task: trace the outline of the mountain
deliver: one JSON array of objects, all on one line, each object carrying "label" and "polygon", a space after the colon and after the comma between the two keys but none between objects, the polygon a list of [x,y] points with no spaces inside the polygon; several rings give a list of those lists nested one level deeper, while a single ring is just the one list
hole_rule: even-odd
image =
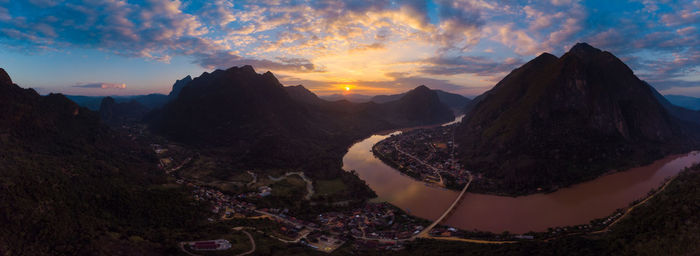
[{"label": "mountain", "polygon": [[178,80],[173,84],[171,92],[168,95],[168,101],[171,101],[178,97],[183,87],[192,81],[192,76],[188,75],[182,79]]},{"label": "mountain", "polygon": [[[440,90],[432,90],[435,91],[440,101],[441,102],[454,110],[458,110],[455,112],[461,112],[470,101],[470,99],[461,95],[451,93]],[[378,95],[371,98],[372,102],[380,103],[384,103],[397,100],[404,96],[407,93],[400,93],[402,94],[384,95]]]},{"label": "mountain", "polygon": [[461,159],[467,168],[483,174],[487,179],[476,185],[476,189],[494,189],[513,194],[534,192],[538,188],[551,190],[598,176],[606,171],[634,166],[654,160],[673,153],[678,153],[698,147],[696,132],[671,115],[656,98],[651,88],[635,76],[631,69],[611,53],[602,51],[584,43],[578,43],[560,58],[547,53],[541,55],[511,72],[492,89],[483,95],[458,127],[456,139],[460,146]]},{"label": "mountain", "polygon": [[456,94],[447,92],[440,90],[435,90],[441,102],[453,109],[460,111],[471,101],[470,99],[461,95]]},{"label": "mountain", "polygon": [[654,88],[650,85],[648,83],[644,82],[650,89],[653,93],[658,102],[674,117],[685,122],[690,123],[693,125],[700,125],[700,111],[694,110],[689,109],[672,104],[667,98],[662,95]]},{"label": "mountain", "polygon": [[302,85],[297,85],[295,86],[288,86],[284,88],[291,98],[304,103],[316,105],[321,103],[323,100]]},{"label": "mountain", "polygon": [[371,101],[372,96],[365,95],[359,94],[350,93],[346,94],[335,94],[320,96],[319,97],[325,100],[330,101],[346,100],[350,102],[359,103],[365,103]]},{"label": "mountain", "polygon": [[272,73],[257,74],[251,66],[243,66],[201,74],[186,85],[177,98],[165,105],[158,115],[151,121],[153,130],[174,140],[185,143],[213,154],[219,153],[231,161],[231,168],[290,168],[311,165],[325,161],[317,158],[327,154],[319,153],[327,148],[328,141],[337,141],[342,132],[336,127],[329,127],[327,123],[313,115],[303,105],[292,99]]},{"label": "mountain", "polygon": [[682,107],[693,110],[700,111],[700,98],[686,96],[680,95],[665,95],[664,97],[674,105]]},{"label": "mountain", "polygon": [[101,120],[107,124],[115,126],[118,126],[123,124],[134,123],[142,121],[145,116],[149,111],[149,108],[143,105],[139,102],[135,100],[117,103],[112,97],[106,97],[102,100],[99,111]]},{"label": "mountain", "polygon": [[422,125],[426,125],[440,123],[454,119],[454,115],[447,105],[441,102],[437,92],[423,85],[421,85],[403,94],[396,100],[378,104],[374,111],[382,114],[384,118],[390,122],[398,124],[403,127]]},{"label": "mountain", "polygon": [[302,86],[283,87],[270,71],[259,75],[250,65],[205,73],[189,82],[182,90],[179,97],[167,104],[151,121],[153,131],[176,141],[191,145],[209,154],[219,155],[230,164],[229,169],[254,168],[303,168],[315,177],[336,177],[342,172],[342,155],[353,142],[376,131],[408,126],[431,124],[450,121],[455,117],[439,100],[435,93],[426,88],[418,88],[398,101],[384,104],[368,103],[352,103],[344,100],[333,102],[322,100]]},{"label": "mountain", "polygon": [[[32,89],[24,89],[14,84],[5,71],[0,70],[0,167],[0,255],[133,255],[166,254],[164,247],[175,247],[167,241],[171,234],[186,227],[194,226],[203,218],[200,211],[191,206],[193,202],[186,198],[184,191],[176,189],[155,189],[166,181],[163,172],[156,167],[156,160],[148,147],[141,146],[113,131],[101,123],[97,114],[76,104],[60,94],[41,96]],[[131,242],[128,237],[139,237],[143,242]]]},{"label": "mountain", "polygon": [[[107,96],[114,99],[116,103],[122,103],[131,101],[135,101],[139,103],[145,107],[149,110],[159,108],[165,104],[168,100],[168,96],[161,94],[150,94],[146,95],[118,96]],[[69,95],[64,95],[68,98],[80,106],[85,107],[91,110],[95,111],[99,111],[100,106],[105,96],[91,96]]]}]

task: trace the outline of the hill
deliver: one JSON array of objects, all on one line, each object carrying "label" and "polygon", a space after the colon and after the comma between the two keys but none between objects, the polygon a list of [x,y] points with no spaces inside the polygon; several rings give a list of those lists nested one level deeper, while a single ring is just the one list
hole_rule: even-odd
[{"label": "hill", "polygon": [[670,114],[655,97],[651,88],[633,74],[632,70],[612,54],[595,48],[585,43],[579,43],[560,58],[545,53],[511,72],[492,89],[481,96],[458,128],[456,139],[460,146],[461,159],[467,168],[482,174],[487,178],[476,183],[475,189],[500,191],[510,194],[532,193],[540,189],[547,191],[596,177],[609,170],[626,168],[655,160],[669,154],[687,151],[698,146],[696,131]]},{"label": "hill", "polygon": [[101,120],[105,123],[112,126],[118,126],[124,124],[129,124],[141,122],[145,116],[149,111],[149,109],[136,100],[132,100],[127,102],[122,102],[118,103],[111,97],[104,97],[100,106],[99,113]]},{"label": "hill", "polygon": [[167,95],[168,102],[169,101],[171,101],[177,98],[181,91],[183,87],[187,85],[188,83],[192,81],[192,76],[188,75],[182,79],[178,80],[173,84],[171,92]]},{"label": "hill", "polygon": [[176,99],[167,104],[154,118],[151,123],[154,131],[176,141],[190,145],[212,154],[225,156],[230,164],[229,169],[256,168],[302,168],[315,177],[336,177],[341,174],[341,156],[355,140],[368,136],[375,131],[407,126],[428,124],[448,121],[454,118],[450,112],[440,104],[435,95],[423,96],[424,90],[420,90],[399,101],[380,107],[373,103],[357,104],[345,101],[330,102],[322,100],[302,86],[283,87],[270,71],[260,75],[250,66],[242,66],[203,74],[187,84]]},{"label": "hill", "polygon": [[[441,102],[457,112],[461,112],[471,100],[468,98],[461,95],[451,93],[440,90],[431,90],[436,93],[440,101]],[[371,98],[372,102],[380,103],[384,103],[397,100],[404,96],[407,93],[400,93],[402,94],[384,95],[378,95]]]},{"label": "hill", "polygon": [[657,91],[650,85],[648,83],[644,82],[650,89],[653,93],[658,102],[667,110],[669,114],[678,119],[691,125],[700,126],[700,111],[696,110],[693,110],[676,105],[671,102]]},{"label": "hill", "polygon": [[[0,255],[108,255],[165,254],[165,247],[174,247],[166,240],[173,234],[202,220],[201,213],[180,189],[158,189],[166,178],[156,166],[156,162],[149,148],[140,146],[102,125],[97,114],[79,106],[60,94],[41,96],[32,89],[24,89],[14,84],[5,71],[0,69],[0,164],[0,242]],[[143,243],[132,242],[129,237],[138,237]]]}]

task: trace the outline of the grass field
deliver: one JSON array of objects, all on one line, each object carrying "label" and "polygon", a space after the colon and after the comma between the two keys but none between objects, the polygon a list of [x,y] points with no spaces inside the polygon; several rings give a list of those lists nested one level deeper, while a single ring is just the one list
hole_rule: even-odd
[{"label": "grass field", "polygon": [[315,197],[322,196],[330,196],[345,190],[348,188],[346,186],[340,178],[336,179],[328,180],[317,180],[315,184],[315,188],[316,192]]}]

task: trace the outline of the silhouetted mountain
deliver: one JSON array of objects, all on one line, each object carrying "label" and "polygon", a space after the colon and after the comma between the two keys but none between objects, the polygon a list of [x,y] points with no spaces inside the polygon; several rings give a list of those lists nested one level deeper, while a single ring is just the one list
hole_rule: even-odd
[{"label": "silhouetted mountain", "polygon": [[675,105],[670,102],[667,98],[662,95],[650,85],[643,81],[645,85],[647,85],[653,93],[658,102],[674,117],[685,122],[692,123],[696,125],[700,125],[700,111],[692,110]]},{"label": "silhouetted mountain", "polygon": [[471,100],[468,98],[461,95],[451,93],[440,90],[434,90],[437,94],[441,102],[443,103],[452,109],[461,112]]},{"label": "silhouetted mountain", "polygon": [[365,95],[359,94],[350,93],[346,94],[335,94],[319,96],[321,98],[325,100],[330,101],[347,100],[347,101],[355,103],[365,103],[371,101],[372,96]]},{"label": "silhouetted mountain", "polygon": [[168,101],[171,101],[178,97],[183,87],[192,81],[192,76],[188,75],[182,79],[178,80],[173,84],[171,92],[168,95]]},{"label": "silhouetted mountain", "polygon": [[[135,101],[139,103],[145,107],[149,110],[159,108],[165,104],[168,100],[168,96],[161,94],[150,94],[146,95],[120,96],[108,96],[113,98],[116,103],[123,103],[131,101]],[[85,107],[91,110],[95,111],[99,111],[101,103],[105,96],[88,96],[70,95],[66,95],[67,99],[68,98],[80,106]]]},{"label": "silhouetted mountain", "polygon": [[13,83],[10,77],[4,69],[0,68],[0,86],[11,86]]},{"label": "silhouetted mountain", "polygon": [[[460,95],[447,92],[440,90],[432,90],[436,92],[438,97],[441,102],[456,112],[461,112],[470,101],[470,99],[466,97]],[[386,95],[378,95],[371,98],[371,101],[378,103],[384,103],[397,100],[404,96],[407,93],[400,93],[402,94]]]},{"label": "silhouetted mountain", "polygon": [[132,101],[138,102],[140,104],[150,110],[162,107],[168,101],[168,97],[166,95],[153,93],[155,94],[140,95],[134,96],[113,96],[113,97],[117,103]]},{"label": "silhouetted mountain", "polygon": [[[150,188],[165,181],[164,175],[156,167],[150,148],[140,146],[120,136],[100,123],[97,114],[76,104],[60,94],[41,96],[32,89],[24,89],[12,83],[4,70],[0,70],[0,186],[0,255],[106,255],[115,253],[109,249],[116,244],[122,244],[126,248],[119,254],[152,254],[140,250],[144,247],[161,247],[153,241],[164,242],[169,235],[163,236],[157,232],[194,225],[202,216],[200,211],[189,206],[192,202],[186,200],[183,191],[175,189],[154,190]],[[127,236],[138,236],[150,241],[137,243],[127,240]]]},{"label": "silhouetted mountain", "polygon": [[290,86],[284,87],[284,88],[289,95],[291,97],[297,101],[298,101],[310,104],[320,104],[323,100],[316,95],[312,92],[307,89],[302,85],[297,85],[295,86]]},{"label": "silhouetted mountain", "polygon": [[334,141],[339,131],[327,128],[321,120],[315,120],[306,108],[292,99],[272,73],[257,74],[250,65],[205,73],[194,79],[185,86],[177,98],[165,105],[159,115],[152,121],[154,130],[175,140],[206,149],[216,148],[221,151],[240,167],[293,167],[311,163],[321,150],[325,148],[326,141]]},{"label": "silhouetted mountain", "polygon": [[336,177],[340,171],[342,154],[353,141],[368,136],[374,131],[406,126],[421,125],[450,121],[455,118],[448,109],[440,103],[435,92],[423,87],[414,90],[398,101],[380,105],[375,103],[358,104],[345,101],[329,102],[318,98],[302,86],[283,87],[272,73],[257,74],[251,66],[242,66],[203,74],[190,82],[182,90],[178,98],[170,102],[153,119],[152,128],[157,132],[177,141],[183,142],[211,152],[223,152],[231,162],[233,168],[287,168],[302,167],[316,176]]},{"label": "silhouetted mountain", "polygon": [[101,120],[107,124],[115,126],[134,123],[142,121],[145,116],[150,110],[134,99],[130,101],[118,103],[111,97],[106,97],[102,100],[99,112]]},{"label": "silhouetted mountain", "polygon": [[514,70],[489,91],[482,96],[459,126],[457,139],[460,145],[461,157],[467,167],[501,183],[496,184],[477,184],[477,186],[498,186],[502,189],[516,193],[525,191],[532,192],[539,186],[547,190],[592,178],[612,169],[629,167],[654,160],[669,154],[688,150],[697,145],[693,132],[669,114],[657,100],[649,86],[637,78],[625,64],[609,52],[605,52],[581,42],[560,58],[545,53]]},{"label": "silhouetted mountain", "polygon": [[379,113],[383,113],[385,119],[392,123],[398,124],[405,127],[409,126],[435,124],[445,122],[454,119],[454,114],[445,104],[440,101],[437,92],[423,85],[421,85],[412,90],[407,92],[401,96],[398,100],[386,102],[380,105],[375,111]]},{"label": "silhouetted mountain", "polygon": [[686,108],[692,110],[700,111],[700,98],[693,97],[680,95],[664,95],[664,97],[674,105]]}]

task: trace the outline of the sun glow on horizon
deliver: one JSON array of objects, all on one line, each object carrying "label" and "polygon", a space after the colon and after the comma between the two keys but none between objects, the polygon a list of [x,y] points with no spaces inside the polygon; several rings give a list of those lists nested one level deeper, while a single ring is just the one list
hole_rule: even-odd
[{"label": "sun glow on horizon", "polygon": [[346,86],[345,89],[345,91],[350,91],[350,87],[348,86]]}]

